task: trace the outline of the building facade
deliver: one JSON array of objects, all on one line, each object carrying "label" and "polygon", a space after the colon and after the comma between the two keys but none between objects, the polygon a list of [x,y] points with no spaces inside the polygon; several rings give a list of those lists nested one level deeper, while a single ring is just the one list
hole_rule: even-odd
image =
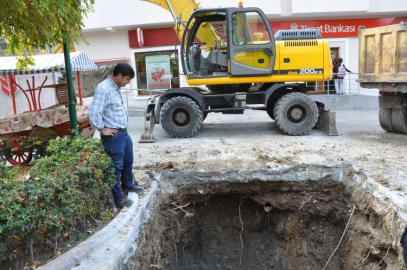
[{"label": "building facade", "polygon": [[[187,86],[182,74],[179,53],[179,43],[174,30],[174,21],[169,11],[151,3],[138,0],[96,0],[94,10],[85,20],[83,35],[86,41],[75,45],[77,51],[83,51],[98,65],[110,64],[125,61],[129,62],[136,71],[136,77],[132,82],[126,93],[128,100],[134,100],[146,98],[150,94],[148,90],[160,88]],[[286,29],[319,29],[323,38],[328,40],[334,58],[343,58],[346,66],[355,73],[358,71],[358,40],[357,35],[359,26],[372,27],[394,24],[403,21],[407,22],[407,0],[343,0],[339,1],[327,0],[248,0],[243,2],[244,7],[257,7],[263,10],[269,20],[274,32]],[[160,83],[155,86],[148,85],[147,70],[147,63],[155,59],[167,59],[169,81]],[[0,95],[0,116],[12,114],[13,110],[9,93],[11,90],[7,81],[2,81]],[[203,8],[238,7],[238,0],[201,0],[200,4]],[[29,109],[25,97],[21,91],[17,91],[16,96],[19,109],[19,113]],[[49,104],[54,104],[55,96],[47,94],[47,100],[41,101]],[[0,57],[8,45],[0,38]],[[349,84],[356,83],[357,73],[349,77]],[[317,85],[316,88],[325,89],[326,85]],[[27,78],[17,78],[24,84]],[[49,82],[51,77],[55,80],[55,76],[48,75]],[[43,78],[37,78],[37,82],[43,81]],[[154,73],[160,74],[161,69]],[[367,95],[372,92],[366,91]]]}]

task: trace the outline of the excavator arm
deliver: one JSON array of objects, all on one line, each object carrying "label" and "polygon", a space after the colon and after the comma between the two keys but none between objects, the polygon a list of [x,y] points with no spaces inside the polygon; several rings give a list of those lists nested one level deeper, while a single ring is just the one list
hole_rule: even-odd
[{"label": "excavator arm", "polygon": [[[165,9],[170,12],[174,20],[175,24],[174,28],[177,33],[180,40],[182,40],[183,34],[185,30],[185,25],[194,11],[202,7],[194,0],[142,0],[142,1],[154,4],[159,6]],[[196,36],[200,42],[206,44],[205,49],[208,50],[212,49],[216,45],[220,46],[224,43],[217,33],[215,27],[209,23],[208,23],[200,27]],[[191,26],[194,25],[192,22]]]}]

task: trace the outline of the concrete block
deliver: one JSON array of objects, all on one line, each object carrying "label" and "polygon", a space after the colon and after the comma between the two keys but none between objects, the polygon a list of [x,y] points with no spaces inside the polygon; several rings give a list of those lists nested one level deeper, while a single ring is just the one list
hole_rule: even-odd
[{"label": "concrete block", "polygon": [[325,108],[333,111],[348,110],[379,110],[379,104],[378,97],[374,96],[352,95],[310,95],[311,99],[325,104]]}]

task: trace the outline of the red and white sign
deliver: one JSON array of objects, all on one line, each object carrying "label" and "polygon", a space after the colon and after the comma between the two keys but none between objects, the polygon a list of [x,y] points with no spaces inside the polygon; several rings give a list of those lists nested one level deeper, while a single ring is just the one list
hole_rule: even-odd
[{"label": "red and white sign", "polygon": [[146,64],[147,84],[147,90],[160,89],[166,89],[171,88],[171,80],[170,63],[170,59],[169,55],[155,55],[151,56],[146,56],[145,59]]},{"label": "red and white sign", "polygon": [[141,28],[137,28],[137,38],[139,47],[143,47],[144,45],[144,39],[143,30]]},{"label": "red and white sign", "polygon": [[349,19],[327,20],[312,20],[278,21],[270,22],[275,34],[278,30],[293,30],[314,29],[318,29],[321,33],[322,37],[349,37],[358,35],[358,26],[365,26],[366,28],[370,28],[400,23],[402,21],[406,21],[407,17],[402,18],[383,18],[361,19]]},{"label": "red and white sign", "polygon": [[9,96],[13,93],[15,93],[17,89],[15,85],[12,82],[13,79],[15,82],[15,76],[4,75],[0,77],[0,81],[1,89],[3,93]]},{"label": "red and white sign", "polygon": [[[358,35],[358,26],[364,26],[370,28],[394,24],[398,24],[402,21],[407,21],[407,17],[392,17],[388,18],[377,18],[355,19],[343,19],[321,20],[301,20],[279,21],[274,21],[270,22],[275,34],[278,30],[303,29],[319,29],[323,37],[353,37]],[[167,46],[175,44],[176,35],[173,28],[168,27],[166,28],[157,28],[145,29],[144,32],[140,29],[129,31],[129,46],[132,48],[144,47]],[[180,42],[177,38],[177,45]]]}]

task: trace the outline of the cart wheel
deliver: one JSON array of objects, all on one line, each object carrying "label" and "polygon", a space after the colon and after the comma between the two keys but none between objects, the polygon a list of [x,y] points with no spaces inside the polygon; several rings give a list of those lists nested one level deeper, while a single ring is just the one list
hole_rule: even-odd
[{"label": "cart wheel", "polygon": [[13,147],[12,152],[7,158],[8,162],[13,165],[21,165],[28,164],[32,159],[32,151],[33,150],[29,149],[25,151],[20,147],[21,138],[20,137],[16,137],[9,140],[9,142],[12,146]]}]

